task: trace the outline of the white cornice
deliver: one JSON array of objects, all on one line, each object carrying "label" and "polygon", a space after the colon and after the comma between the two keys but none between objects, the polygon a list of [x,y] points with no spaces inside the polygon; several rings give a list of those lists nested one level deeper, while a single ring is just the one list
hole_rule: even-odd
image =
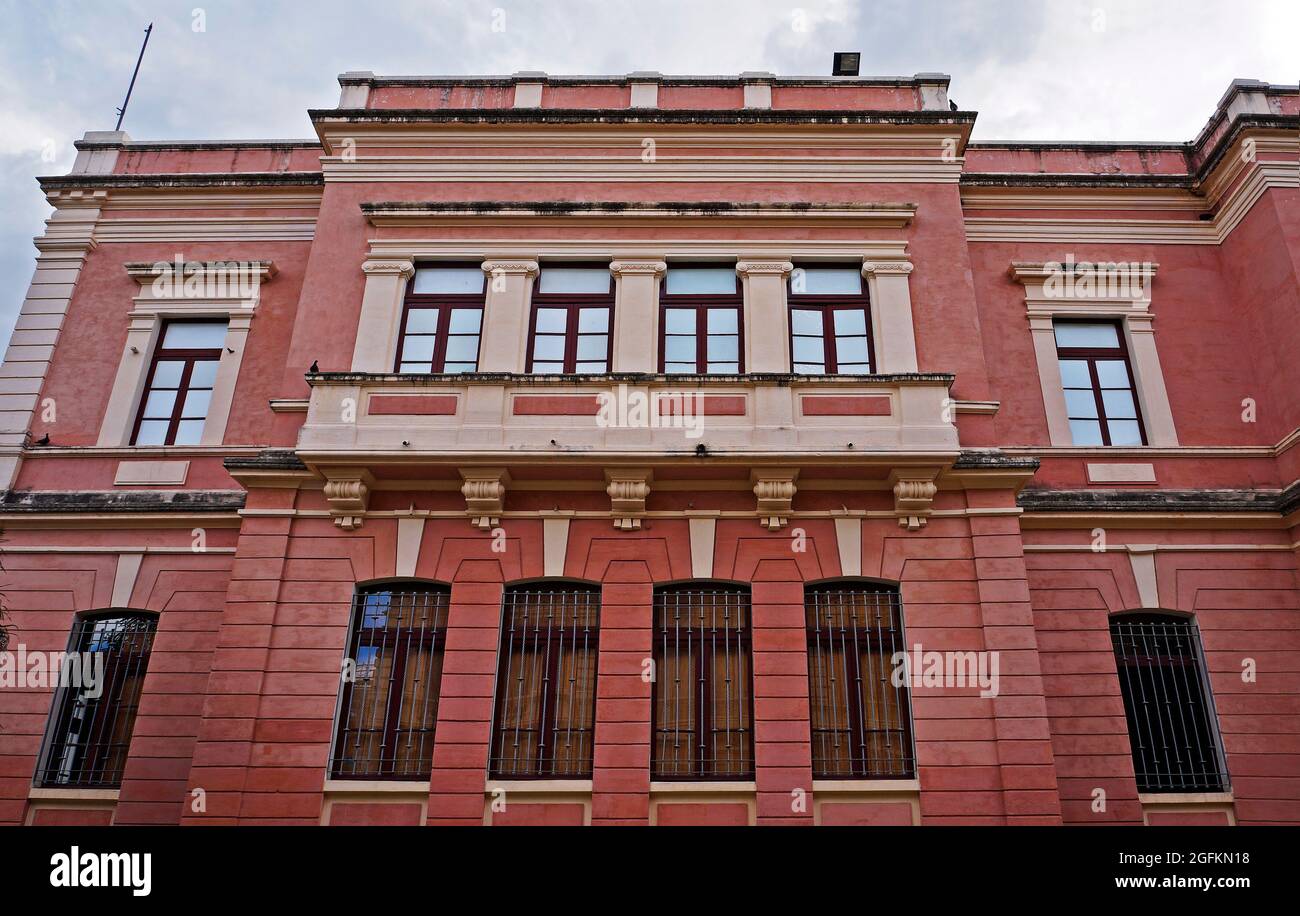
[{"label": "white cornice", "polygon": [[310,241],[314,238],[316,220],[299,217],[261,217],[241,216],[235,217],[120,218],[99,221],[94,230],[94,239],[100,243],[127,242],[158,242],[163,243],[221,241]]}]

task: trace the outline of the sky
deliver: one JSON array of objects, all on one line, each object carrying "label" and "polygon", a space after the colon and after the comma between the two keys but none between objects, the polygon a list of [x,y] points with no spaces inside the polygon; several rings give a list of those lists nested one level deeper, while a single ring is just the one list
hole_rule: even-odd
[{"label": "sky", "polygon": [[123,128],[136,140],[284,139],[314,137],[305,110],[338,103],[337,75],[349,69],[404,75],[505,74],[528,69],[568,75],[654,70],[667,74],[731,74],[760,69],[784,76],[828,75],[834,50],[860,50],[864,77],[943,72],[951,75],[950,97],[963,109],[980,112],[972,139],[1183,141],[1195,136],[1234,77],[1295,84],[1300,76],[1300,2],[1285,0],[804,0],[528,0],[279,0],[0,0],[0,290],[0,331],[7,339],[30,280],[35,252],[31,242],[50,212],[33,178],[67,172],[76,154],[72,144],[88,130],[112,130],[148,22],[155,27]]}]

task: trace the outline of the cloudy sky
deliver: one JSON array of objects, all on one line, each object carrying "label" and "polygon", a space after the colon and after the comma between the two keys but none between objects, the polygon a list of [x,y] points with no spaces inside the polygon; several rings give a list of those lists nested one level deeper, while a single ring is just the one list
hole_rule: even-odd
[{"label": "cloudy sky", "polygon": [[864,75],[906,75],[929,70],[952,74],[951,96],[962,108],[979,111],[975,139],[1187,140],[1198,131],[1233,77],[1294,84],[1300,74],[1300,4],[1292,0],[1097,0],[678,0],[369,0],[116,0],[0,0],[0,249],[0,334],[7,338],[30,277],[35,251],[30,242],[49,213],[33,176],[66,172],[76,154],[71,143],[89,129],[112,129],[147,22],[156,25],[124,127],[136,139],[305,138],[313,135],[304,111],[337,103],[336,74],[354,68],[389,74],[506,74],[523,69],[565,74],[602,74],[651,69],[674,75],[768,70],[784,76],[828,74],[833,50],[861,50]]}]

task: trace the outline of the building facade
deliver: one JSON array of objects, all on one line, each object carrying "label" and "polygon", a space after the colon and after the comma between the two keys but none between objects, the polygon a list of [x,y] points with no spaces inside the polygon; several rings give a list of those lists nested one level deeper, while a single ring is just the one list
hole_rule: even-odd
[{"label": "building facade", "polygon": [[947,77],[788,79],[773,76],[404,78],[345,73],[338,108],[311,111],[313,141],[137,142],[120,133],[87,133],[70,174],[40,179],[53,209],[0,378],[0,518],[8,644],[0,689],[0,824],[1251,824],[1300,822],[1300,361],[1300,90],[1235,81],[1196,139],[1168,144],[969,143],[976,116],[949,103]]}]

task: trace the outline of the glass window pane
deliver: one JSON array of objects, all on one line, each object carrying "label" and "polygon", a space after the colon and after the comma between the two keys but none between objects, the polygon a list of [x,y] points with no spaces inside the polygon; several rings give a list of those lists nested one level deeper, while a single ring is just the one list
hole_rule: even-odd
[{"label": "glass window pane", "polygon": [[548,293],[608,294],[613,276],[607,267],[589,268],[544,267],[539,273],[538,292]]},{"label": "glass window pane", "polygon": [[707,351],[707,356],[710,361],[717,360],[728,362],[738,361],[738,337],[731,335],[724,336],[709,336],[706,343]]},{"label": "glass window pane", "polygon": [[163,349],[220,349],[224,344],[226,333],[226,323],[194,322],[169,323],[165,332],[162,345]]},{"label": "glass window pane", "polygon": [[1064,391],[1067,408],[1067,415],[1071,418],[1082,418],[1089,419],[1098,417],[1093,390],[1078,390],[1068,389]]},{"label": "glass window pane", "polygon": [[567,329],[567,309],[541,308],[537,310],[536,323],[536,333],[564,333]]},{"label": "glass window pane", "polygon": [[579,335],[576,355],[579,360],[605,360],[608,352],[608,336],[602,335]]},{"label": "glass window pane", "polygon": [[403,361],[427,361],[432,359],[436,337],[430,335],[408,336],[403,340],[402,355]]},{"label": "glass window pane", "polygon": [[1117,328],[1114,324],[1106,323],[1058,322],[1054,326],[1056,339],[1058,347],[1103,348],[1118,348]]},{"label": "glass window pane", "polygon": [[1091,381],[1087,361],[1083,360],[1060,360],[1059,364],[1064,388],[1091,388]]},{"label": "glass window pane", "polygon": [[871,370],[869,364],[863,363],[859,364],[838,362],[837,366],[839,373],[849,375],[863,375],[870,374]]},{"label": "glass window pane", "polygon": [[822,312],[811,310],[793,310],[792,315],[792,325],[793,333],[799,335],[822,335],[824,326]]},{"label": "glass window pane", "polygon": [[534,362],[532,371],[537,374],[558,374],[563,372],[563,365],[559,362]]},{"label": "glass window pane", "polygon": [[868,361],[868,354],[867,339],[863,337],[836,338],[836,351],[837,363],[864,363]]},{"label": "glass window pane", "polygon": [[431,363],[427,362],[418,363],[416,362],[404,362],[400,363],[399,373],[422,373],[426,374],[431,372]]},{"label": "glass window pane", "polygon": [[182,417],[188,419],[205,419],[208,410],[212,392],[208,390],[192,390],[187,393],[182,410]]},{"label": "glass window pane", "polygon": [[1120,420],[1108,422],[1112,446],[1139,446],[1143,444],[1141,437],[1139,426],[1136,420]]},{"label": "glass window pane", "polygon": [[162,390],[160,391],[151,391],[147,398],[142,416],[146,418],[158,419],[163,418],[170,418],[175,404],[176,392],[172,390]]},{"label": "glass window pane", "polygon": [[1137,415],[1133,397],[1131,392],[1127,390],[1103,390],[1102,395],[1105,412],[1108,419],[1135,419]]},{"label": "glass window pane", "polygon": [[449,334],[478,334],[481,324],[482,310],[475,308],[460,308],[452,310],[449,325]]},{"label": "glass window pane", "polygon": [[731,308],[707,309],[707,329],[710,334],[738,334],[738,310]]},{"label": "glass window pane", "polygon": [[151,384],[155,388],[175,388],[179,386],[185,364],[183,361],[164,360],[156,364]]},{"label": "glass window pane", "polygon": [[1126,364],[1121,360],[1097,360],[1096,365],[1099,382],[1102,388],[1130,388],[1130,382]]},{"label": "glass window pane", "polygon": [[576,366],[576,372],[581,373],[603,373],[607,371],[607,363],[603,361],[579,362]]},{"label": "glass window pane", "polygon": [[533,356],[534,360],[548,361],[553,360],[563,360],[565,353],[565,338],[561,336],[545,335],[539,335],[534,339]]},{"label": "glass window pane", "polygon": [[419,333],[436,333],[440,309],[419,309],[411,308],[407,314],[406,332],[410,334]]},{"label": "glass window pane", "polygon": [[581,333],[607,332],[610,312],[607,308],[582,308],[579,312],[578,328]]},{"label": "glass window pane", "polygon": [[214,386],[219,363],[215,360],[201,360],[195,362],[192,367],[189,384],[189,388],[210,388]]},{"label": "glass window pane", "polygon": [[666,294],[671,295],[700,294],[716,295],[720,294],[731,295],[736,293],[737,275],[734,267],[674,267],[669,269],[666,276]]},{"label": "glass window pane", "polygon": [[696,338],[692,336],[670,336],[665,339],[665,360],[675,362],[689,362],[693,368],[696,357]]},{"label": "glass window pane", "polygon": [[865,310],[851,309],[837,309],[832,312],[835,334],[840,335],[851,336],[866,335],[866,317]]},{"label": "glass window pane", "polygon": [[691,334],[695,333],[696,317],[695,309],[682,309],[670,308],[665,310],[665,334]]},{"label": "glass window pane", "polygon": [[414,293],[439,294],[478,294],[484,292],[486,274],[480,267],[422,267],[416,270],[413,287]]},{"label": "glass window pane", "polygon": [[445,360],[449,362],[474,362],[477,357],[479,337],[471,335],[453,336],[448,338]]},{"label": "glass window pane", "polygon": [[1072,436],[1073,445],[1103,445],[1101,434],[1100,423],[1095,420],[1069,420]]},{"label": "glass window pane", "polygon": [[138,434],[134,443],[139,446],[160,445],[165,444],[165,439],[169,425],[167,420],[145,420],[140,423]]},{"label": "glass window pane", "polygon": [[791,293],[795,295],[853,295],[860,294],[862,290],[862,277],[861,270],[856,268],[808,267],[797,267],[791,276]]},{"label": "glass window pane", "polygon": [[738,374],[739,370],[739,364],[735,362],[708,362],[706,368],[706,372],[710,374]]},{"label": "glass window pane", "polygon": [[802,362],[824,364],[824,345],[821,338],[805,337],[794,337],[793,342],[793,357],[795,362]]},{"label": "glass window pane", "polygon": [[689,362],[669,362],[665,364],[665,372],[671,374],[696,374],[696,363],[692,360]]},{"label": "glass window pane", "polygon": [[179,424],[174,445],[194,445],[199,444],[205,420],[198,419],[196,420],[182,420]]},{"label": "glass window pane", "polygon": [[444,372],[449,374],[458,373],[472,372],[476,371],[476,363],[445,362]]},{"label": "glass window pane", "polygon": [[824,374],[824,363],[795,363],[793,371],[797,374]]}]

